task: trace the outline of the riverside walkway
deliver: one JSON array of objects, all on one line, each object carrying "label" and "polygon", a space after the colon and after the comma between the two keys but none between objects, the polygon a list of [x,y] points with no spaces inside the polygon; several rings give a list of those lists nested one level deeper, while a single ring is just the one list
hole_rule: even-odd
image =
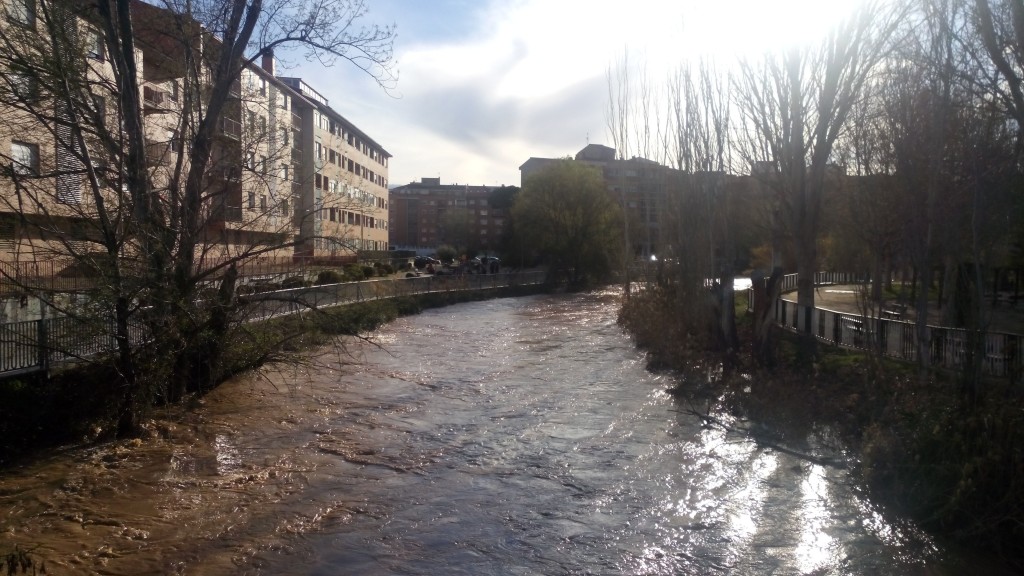
[{"label": "riverside walkway", "polygon": [[[916,362],[919,354],[916,311],[910,307],[887,307],[879,311],[865,305],[864,284],[855,284],[844,278],[834,283],[816,278],[815,306],[810,319],[811,330],[820,341],[845,347],[875,352],[891,358]],[[926,329],[928,361],[930,366],[951,370],[962,370],[971,363],[972,355],[981,354],[981,370],[984,375],[1016,379],[1024,375],[1024,337],[1018,333],[1024,319],[1024,311],[1011,308],[998,308],[998,314],[991,314],[992,322],[989,330],[985,332],[942,326],[942,310],[930,309]],[[796,304],[795,275],[789,275],[784,282],[783,294],[775,303],[773,312],[776,324],[793,331],[801,330],[806,320],[806,310]]]},{"label": "riverside walkway", "polygon": [[[547,279],[544,271],[522,271],[511,273],[468,275],[421,276],[338,283],[264,292],[239,297],[245,307],[244,316],[250,322],[262,321],[311,310],[376,300],[433,293],[487,290],[541,284]],[[22,322],[0,324],[0,379],[44,372],[57,367],[101,355],[115,349],[113,322],[88,322],[69,316],[58,316]],[[133,341],[142,342],[147,339],[140,325],[132,333]]]}]

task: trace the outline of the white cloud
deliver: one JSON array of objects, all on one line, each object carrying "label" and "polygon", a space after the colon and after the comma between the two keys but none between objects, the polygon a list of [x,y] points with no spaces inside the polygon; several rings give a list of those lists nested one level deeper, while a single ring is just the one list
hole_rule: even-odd
[{"label": "white cloud", "polygon": [[653,81],[660,81],[663,72],[687,56],[701,51],[727,55],[805,38],[820,31],[853,2],[824,2],[820,0],[633,0],[627,3],[607,0],[524,0],[496,1],[464,11],[465,2],[449,0],[432,11],[417,0],[383,0],[384,14],[395,19],[399,33],[396,49],[400,77],[395,99],[342,63],[327,73],[308,65],[299,71],[331,100],[333,106],[393,154],[390,171],[392,185],[440,175],[443,182],[510,184],[519,182],[518,167],[531,156],[561,156],[575,153],[588,142],[606,143],[606,71],[628,45],[632,60],[646,60]]}]

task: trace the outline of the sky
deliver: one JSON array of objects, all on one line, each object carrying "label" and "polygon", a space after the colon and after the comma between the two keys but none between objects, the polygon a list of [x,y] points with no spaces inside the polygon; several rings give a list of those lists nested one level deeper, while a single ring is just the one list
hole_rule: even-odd
[{"label": "sky", "polygon": [[397,84],[387,91],[359,69],[341,60],[330,67],[287,55],[279,75],[301,76],[329,100],[330,105],[390,153],[389,180],[391,187],[438,176],[443,184],[520,185],[519,166],[531,157],[561,157],[573,155],[589,143],[611,145],[608,128],[608,70],[628,52],[630,62],[643,62],[655,83],[680,62],[704,53],[727,60],[810,38],[850,10],[854,0],[448,0],[367,0],[365,23],[396,26],[394,49]]}]

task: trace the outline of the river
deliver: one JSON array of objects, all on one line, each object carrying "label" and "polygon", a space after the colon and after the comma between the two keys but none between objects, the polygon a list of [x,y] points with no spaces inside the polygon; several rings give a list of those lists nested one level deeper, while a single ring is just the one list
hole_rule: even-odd
[{"label": "river", "polygon": [[231,380],[185,412],[160,412],[147,439],[64,450],[48,459],[5,473],[0,482],[0,553],[18,544],[54,574],[466,574],[954,574],[963,566],[906,522],[893,521],[851,487],[847,472],[760,447],[744,434],[706,425],[665,393],[671,378],[646,372],[644,358],[614,322],[618,303],[614,292],[491,300],[433,310],[389,324],[373,340],[329,349],[303,366]]}]

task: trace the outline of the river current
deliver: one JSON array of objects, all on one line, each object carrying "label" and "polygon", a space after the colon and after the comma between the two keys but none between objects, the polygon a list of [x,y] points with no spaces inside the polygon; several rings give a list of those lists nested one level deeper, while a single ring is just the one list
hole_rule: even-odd
[{"label": "river current", "polygon": [[956,574],[955,562],[907,523],[892,521],[852,487],[847,472],[759,446],[746,434],[707,424],[665,393],[674,381],[646,371],[644,357],[615,323],[618,301],[614,292],[488,300],[433,310],[391,323],[366,341],[328,349],[306,365],[232,380],[183,414],[159,413],[147,439],[65,451],[0,477],[0,553],[19,545],[52,574],[398,574],[402,575],[571,574]]}]

